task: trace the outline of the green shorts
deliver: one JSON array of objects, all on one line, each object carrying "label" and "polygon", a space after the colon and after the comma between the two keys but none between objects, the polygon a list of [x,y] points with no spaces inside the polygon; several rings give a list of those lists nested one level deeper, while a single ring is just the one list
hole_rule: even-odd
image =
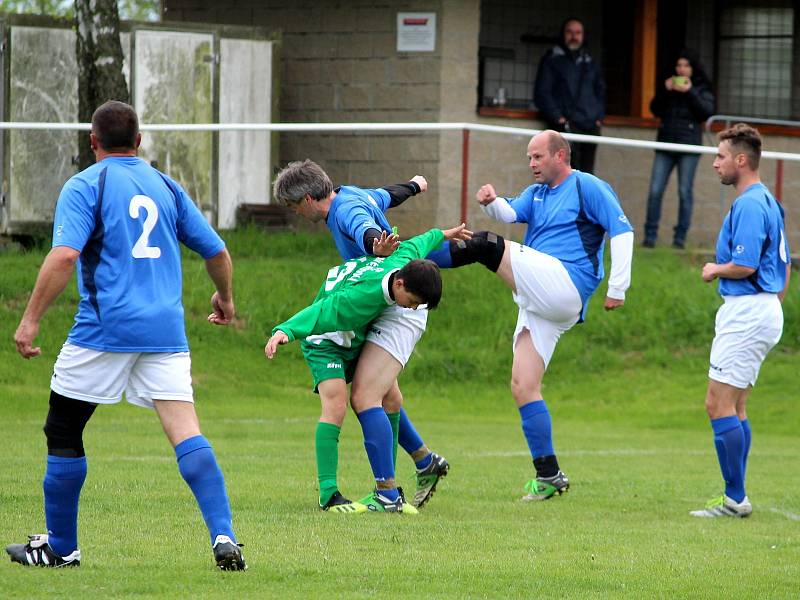
[{"label": "green shorts", "polygon": [[301,343],[301,349],[305,360],[311,372],[313,380],[313,391],[317,394],[319,384],[324,381],[332,379],[343,379],[348,383],[353,379],[358,357],[361,351],[361,346],[348,348],[340,346],[328,340],[323,340],[319,343],[310,343],[304,340]]}]

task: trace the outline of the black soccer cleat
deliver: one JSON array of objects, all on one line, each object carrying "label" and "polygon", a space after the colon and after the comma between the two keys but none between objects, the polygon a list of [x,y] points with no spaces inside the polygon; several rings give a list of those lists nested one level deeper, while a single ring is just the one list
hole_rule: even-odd
[{"label": "black soccer cleat", "polygon": [[213,546],[214,557],[218,568],[224,571],[245,571],[247,567],[240,548],[243,544],[238,544],[232,541],[228,536],[222,535],[218,535],[215,539]]},{"label": "black soccer cleat", "polygon": [[436,487],[439,481],[446,476],[449,471],[449,463],[441,456],[432,451],[430,464],[425,468],[416,472],[416,489],[414,497],[411,504],[418,508],[422,508],[436,490]]},{"label": "black soccer cleat", "polygon": [[25,544],[13,544],[6,547],[6,551],[10,556],[12,562],[16,562],[25,566],[32,566],[56,568],[65,567],[75,567],[80,566],[81,554],[79,548],[66,556],[60,556],[53,551],[49,544],[47,534],[28,535],[29,541]]},{"label": "black soccer cleat", "polygon": [[359,502],[353,502],[345,497],[338,491],[336,491],[324,506],[320,506],[319,510],[345,514],[359,514],[367,511],[367,507]]}]

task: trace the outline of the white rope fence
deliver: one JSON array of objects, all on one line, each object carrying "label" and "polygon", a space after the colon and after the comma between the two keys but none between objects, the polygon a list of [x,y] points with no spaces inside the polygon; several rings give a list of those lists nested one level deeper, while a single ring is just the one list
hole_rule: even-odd
[{"label": "white rope fence", "polygon": [[[451,123],[238,123],[216,124],[140,124],[140,131],[185,131],[208,132],[242,131],[295,132],[321,133],[326,132],[367,132],[371,131],[390,132],[403,132],[460,131],[491,132],[509,135],[530,136],[537,134],[542,130],[459,122]],[[566,139],[577,142],[586,142],[602,145],[701,154],[716,154],[717,146],[701,146],[569,133],[562,133]],[[0,122],[0,130],[90,130],[92,125],[85,123]],[[783,152],[763,151],[761,158],[800,162],[800,154]]]}]

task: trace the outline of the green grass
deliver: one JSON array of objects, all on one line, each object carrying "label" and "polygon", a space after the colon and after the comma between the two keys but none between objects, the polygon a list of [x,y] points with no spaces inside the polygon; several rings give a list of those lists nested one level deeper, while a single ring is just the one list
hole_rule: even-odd
[{"label": "green grass", "polygon": [[[81,498],[80,531],[84,565],[64,572],[28,569],[0,560],[1,595],[217,597],[382,597],[757,598],[796,597],[800,568],[800,498],[797,381],[800,334],[797,278],[787,301],[785,338],[767,359],[749,405],[754,434],[747,488],[756,510],[747,521],[697,521],[686,514],[722,489],[704,406],[708,350],[718,298],[698,277],[702,261],[660,250],[635,255],[634,286],[623,310],[606,314],[595,297],[588,321],[562,337],[544,384],[560,460],[574,485],[568,495],[535,506],[518,502],[532,469],[508,387],[515,305],[497,278],[477,266],[445,273],[445,296],[401,381],[408,409],[424,438],[451,462],[452,472],[420,516],[322,514],[317,510],[313,434],[319,408],[297,345],[286,347],[273,363],[263,358],[265,336],[272,326],[309,302],[330,265],[338,262],[329,238],[322,235],[269,236],[250,229],[227,236],[235,260],[239,322],[232,328],[214,328],[204,322],[211,290],[201,261],[187,256],[185,274],[187,329],[192,346],[196,401],[204,432],[213,443],[227,479],[236,525],[251,570],[244,574],[215,572],[202,519],[178,473],[173,455],[153,413],[127,405],[99,408],[85,434],[90,473]],[[25,362],[16,355],[11,339],[44,252],[0,254],[0,434],[7,452],[0,471],[0,544],[15,542],[44,529],[41,488],[45,451],[43,426],[52,363],[70,325],[77,295],[72,288],[55,304],[41,326],[42,357]],[[340,480],[344,493],[359,496],[372,487],[356,419],[350,414],[342,432]],[[412,487],[411,461],[398,457],[400,483]]]}]

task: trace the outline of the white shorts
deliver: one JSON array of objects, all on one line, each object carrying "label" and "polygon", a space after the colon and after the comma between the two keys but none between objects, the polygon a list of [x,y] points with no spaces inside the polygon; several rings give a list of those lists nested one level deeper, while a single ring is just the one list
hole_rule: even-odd
[{"label": "white shorts", "polygon": [[426,328],[428,313],[427,308],[412,309],[393,305],[386,308],[382,314],[369,325],[366,341],[373,343],[384,349],[398,361],[404,367],[410,358],[416,344],[421,338]]},{"label": "white shorts", "polygon": [[563,264],[556,258],[515,242],[506,241],[510,246],[510,255],[516,290],[513,296],[515,303],[520,307],[512,344],[515,349],[518,337],[525,329],[529,330],[536,350],[542,358],[546,369],[554,352],[558,339],[578,321],[582,307],[581,297]]},{"label": "white shorts", "polygon": [[161,353],[130,353],[106,352],[80,347],[66,342],[59,353],[51,380],[51,390],[68,398],[100,404],[111,404],[120,402],[124,391],[127,402],[147,408],[153,408],[153,400],[176,400],[193,402],[193,393],[191,381],[191,361],[189,352]]},{"label": "white shorts", "polygon": [[715,325],[715,334],[710,353],[710,365],[708,375],[710,379],[742,389],[755,385],[761,365],[769,351],[777,344],[781,337],[783,326],[783,313],[781,304],[776,294],[762,293],[761,294],[723,297],[725,302],[717,311]]}]

